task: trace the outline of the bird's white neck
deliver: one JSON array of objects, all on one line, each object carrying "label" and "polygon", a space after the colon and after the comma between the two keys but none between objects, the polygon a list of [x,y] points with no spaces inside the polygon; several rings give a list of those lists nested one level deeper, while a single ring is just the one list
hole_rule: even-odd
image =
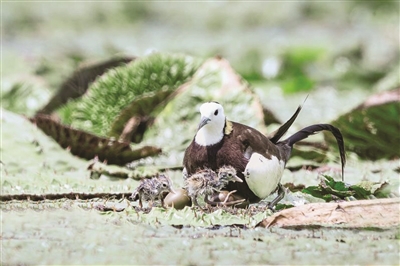
[{"label": "bird's white neck", "polygon": [[204,146],[208,146],[213,145],[221,141],[223,137],[223,130],[219,128],[204,126],[197,133],[195,137],[195,142],[199,145]]}]

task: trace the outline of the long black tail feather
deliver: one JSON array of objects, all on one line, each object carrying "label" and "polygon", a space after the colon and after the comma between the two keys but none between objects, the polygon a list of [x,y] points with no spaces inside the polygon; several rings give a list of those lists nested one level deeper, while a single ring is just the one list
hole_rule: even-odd
[{"label": "long black tail feather", "polygon": [[302,108],[302,106],[300,105],[290,119],[287,121],[274,132],[270,135],[272,135],[272,137],[269,137],[270,141],[275,144],[280,140],[280,139],[287,131],[291,126],[297,117],[300,112]]},{"label": "long black tail feather", "polygon": [[275,131],[271,134],[268,137],[272,143],[276,144],[280,139],[288,130],[296,119],[302,108],[302,107],[304,104],[308,97],[308,94],[303,103],[303,104],[299,105],[297,109],[290,119],[287,121]]},{"label": "long black tail feather", "polygon": [[344,179],[344,169],[346,162],[346,158],[344,146],[344,142],[343,137],[339,129],[329,124],[316,124],[304,128],[291,136],[282,142],[288,145],[292,148],[295,143],[302,140],[307,138],[309,136],[325,130],[331,132],[335,138],[338,146],[341,159],[342,173],[342,182]]}]

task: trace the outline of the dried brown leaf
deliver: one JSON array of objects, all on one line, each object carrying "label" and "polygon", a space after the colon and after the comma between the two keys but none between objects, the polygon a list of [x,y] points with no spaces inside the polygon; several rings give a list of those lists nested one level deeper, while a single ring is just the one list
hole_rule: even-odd
[{"label": "dried brown leaf", "polygon": [[294,227],[327,226],[341,225],[347,227],[354,228],[377,227],[385,227],[398,226],[400,223],[400,198],[391,199],[363,200],[346,202],[332,203],[314,203],[283,210],[265,219],[256,226],[269,227],[275,226],[287,228]]},{"label": "dried brown leaf", "polygon": [[120,142],[112,139],[100,137],[62,124],[47,115],[38,115],[30,120],[37,125],[45,134],[55,139],[60,146],[69,150],[73,154],[79,157],[90,160],[97,156],[100,161],[106,161],[111,164],[122,165],[145,157],[157,155],[157,154],[161,153],[161,149],[153,146],[146,146],[133,150],[128,142]]}]

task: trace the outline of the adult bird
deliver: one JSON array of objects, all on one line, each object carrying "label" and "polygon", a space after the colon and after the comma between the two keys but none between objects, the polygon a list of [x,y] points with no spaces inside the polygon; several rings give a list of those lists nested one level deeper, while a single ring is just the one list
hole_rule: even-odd
[{"label": "adult bird", "polygon": [[342,177],[345,163],[344,143],[340,130],[328,124],[317,124],[305,128],[283,141],[279,141],[293,122],[301,108],[300,106],[295,114],[276,134],[269,138],[255,129],[239,123],[230,121],[226,118],[222,105],[217,102],[207,102],[200,106],[201,118],[196,135],[185,151],[183,162],[185,176],[189,177],[202,169],[209,168],[215,171],[223,165],[232,165],[236,170],[238,175],[244,182],[229,183],[225,188],[229,191],[237,191],[235,195],[246,200],[247,204],[258,202],[271,194],[278,189],[278,196],[268,205],[271,209],[284,195],[284,191],[280,183],[284,168],[290,157],[293,146],[296,142],[300,141],[315,133],[325,130],[331,131],[337,141],[340,153],[342,166]]}]

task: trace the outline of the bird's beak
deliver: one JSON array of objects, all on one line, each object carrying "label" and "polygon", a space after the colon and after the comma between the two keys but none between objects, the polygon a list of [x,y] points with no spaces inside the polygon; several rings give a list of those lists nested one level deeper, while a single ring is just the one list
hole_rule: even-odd
[{"label": "bird's beak", "polygon": [[170,191],[171,193],[176,194],[176,192],[171,186]]},{"label": "bird's beak", "polygon": [[201,117],[201,120],[198,126],[198,130],[199,130],[210,121],[211,121],[211,119],[207,117]]},{"label": "bird's beak", "polygon": [[236,176],[235,177],[233,181],[234,182],[238,182],[242,183],[244,181],[242,179]]}]

